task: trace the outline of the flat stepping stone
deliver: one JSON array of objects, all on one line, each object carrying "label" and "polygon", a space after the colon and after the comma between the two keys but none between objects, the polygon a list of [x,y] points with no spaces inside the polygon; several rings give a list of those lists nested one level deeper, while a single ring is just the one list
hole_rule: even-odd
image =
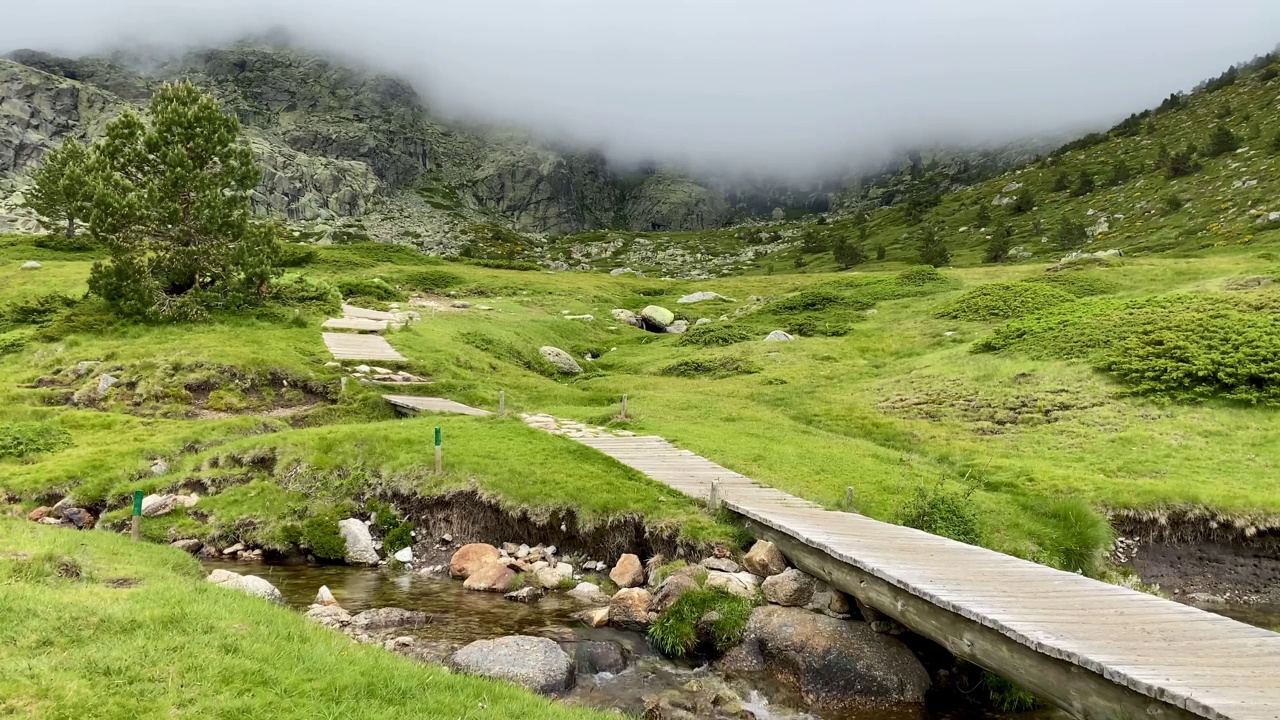
[{"label": "flat stepping stone", "polygon": [[321,327],[328,329],[350,330],[362,332],[383,332],[387,330],[390,322],[386,320],[375,320],[357,317],[345,317],[326,320]]},{"label": "flat stepping stone", "polygon": [[384,337],[376,335],[345,333],[322,333],[323,341],[336,360],[365,360],[404,361],[407,359],[393,348]]},{"label": "flat stepping stone", "polygon": [[489,416],[493,414],[489,411],[468,406],[444,398],[402,395],[383,395],[383,399],[399,409],[415,412],[434,412],[460,414],[474,416]]}]

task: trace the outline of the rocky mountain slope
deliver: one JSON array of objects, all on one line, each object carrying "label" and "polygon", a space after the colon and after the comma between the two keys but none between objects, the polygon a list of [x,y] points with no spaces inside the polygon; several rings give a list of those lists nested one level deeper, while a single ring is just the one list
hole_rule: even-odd
[{"label": "rocky mountain slope", "polygon": [[35,51],[18,51],[0,62],[0,194],[0,229],[36,231],[35,218],[23,212],[20,191],[25,176],[48,148],[70,136],[91,140],[108,120],[129,105],[140,106],[161,82],[185,77],[212,94],[240,118],[266,174],[253,200],[258,211],[286,218],[303,229],[324,231],[339,228],[384,239],[411,239],[440,252],[456,251],[468,241],[468,227],[490,222],[528,233],[568,233],[611,227],[634,230],[689,230],[721,227],[731,216],[723,194],[681,176],[659,171],[624,183],[599,153],[554,149],[522,135],[487,129],[450,127],[436,120],[415,90],[402,80],[333,63],[295,49],[243,44],[227,48],[201,50],[140,69],[119,59],[96,58],[66,59]]}]

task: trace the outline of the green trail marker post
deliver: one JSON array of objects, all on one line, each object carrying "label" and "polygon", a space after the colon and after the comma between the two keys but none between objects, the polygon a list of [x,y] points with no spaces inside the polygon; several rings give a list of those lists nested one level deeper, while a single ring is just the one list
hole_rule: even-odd
[{"label": "green trail marker post", "polygon": [[435,430],[434,442],[435,460],[435,473],[442,473],[442,431],[440,427],[436,427]]},{"label": "green trail marker post", "polygon": [[500,417],[505,417],[505,391],[500,391],[499,398],[499,409],[498,413]]},{"label": "green trail marker post", "polygon": [[140,522],[142,514],[143,493],[140,489],[134,492],[133,501],[133,511],[131,521],[131,538],[135,541],[140,541]]}]

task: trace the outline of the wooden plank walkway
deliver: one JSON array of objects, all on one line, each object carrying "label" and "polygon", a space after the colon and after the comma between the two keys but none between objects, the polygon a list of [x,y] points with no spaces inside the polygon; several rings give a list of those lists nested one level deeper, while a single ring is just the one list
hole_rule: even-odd
[{"label": "wooden plank walkway", "polygon": [[432,412],[462,414],[474,416],[489,416],[493,414],[489,411],[472,407],[443,398],[384,394],[383,399],[399,409],[407,410],[411,412]]},{"label": "wooden plank walkway", "polygon": [[1280,635],[1184,605],[904,527],[881,522],[856,514],[828,511],[812,503],[765,486],[654,436],[618,437],[592,433],[562,433],[694,498],[708,499],[712,480],[718,481],[718,496],[724,507],[937,606],[971,620],[1039,653],[1084,668],[1132,691],[1211,720],[1277,720],[1280,716]]},{"label": "wooden plank walkway", "polygon": [[358,318],[372,320],[378,320],[390,322],[402,322],[404,318],[403,315],[392,312],[383,311],[361,308],[353,305],[343,304],[342,309],[344,318]]},{"label": "wooden plank walkway", "polygon": [[397,351],[382,336],[366,334],[324,332],[321,337],[335,359],[344,360],[387,361],[403,361],[407,359]]},{"label": "wooden plank walkway", "polygon": [[377,320],[355,317],[338,318],[328,319],[322,325],[323,329],[351,330],[361,332],[383,332],[388,329],[389,321],[385,320]]}]

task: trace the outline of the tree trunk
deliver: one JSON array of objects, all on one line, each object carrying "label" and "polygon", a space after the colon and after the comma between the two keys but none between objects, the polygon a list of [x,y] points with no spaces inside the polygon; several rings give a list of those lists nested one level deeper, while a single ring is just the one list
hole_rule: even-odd
[{"label": "tree trunk", "polygon": [[75,219],[73,216],[69,216],[67,220],[66,233],[67,238],[74,238],[76,235],[76,228]]}]

